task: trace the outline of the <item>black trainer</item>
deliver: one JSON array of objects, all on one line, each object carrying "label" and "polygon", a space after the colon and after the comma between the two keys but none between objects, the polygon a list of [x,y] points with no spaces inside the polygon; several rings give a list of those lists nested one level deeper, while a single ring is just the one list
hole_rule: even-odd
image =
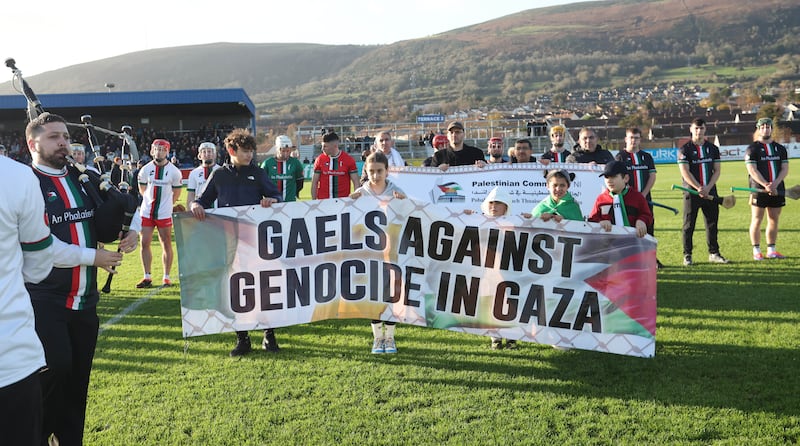
[{"label": "black trainer", "polygon": [[277,342],[275,338],[274,331],[273,329],[267,329],[264,333],[264,337],[262,343],[262,347],[265,351],[270,352],[276,353],[280,350]]},{"label": "black trainer", "polygon": [[245,334],[244,336],[239,335],[237,331],[237,341],[236,345],[233,350],[230,351],[230,356],[233,357],[244,356],[252,351],[251,342],[249,335]]}]

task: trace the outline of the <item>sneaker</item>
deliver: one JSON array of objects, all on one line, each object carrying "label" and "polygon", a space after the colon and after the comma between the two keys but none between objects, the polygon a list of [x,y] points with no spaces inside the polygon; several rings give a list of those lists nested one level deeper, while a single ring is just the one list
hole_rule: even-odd
[{"label": "sneaker", "polygon": [[517,342],[514,340],[507,340],[506,343],[505,348],[509,350],[516,350],[518,347]]},{"label": "sneaker", "polygon": [[503,348],[502,339],[496,339],[498,340],[493,339],[491,343],[491,349],[494,350],[500,350]]},{"label": "sneaker", "polygon": [[719,253],[715,253],[713,254],[709,254],[709,263],[725,264],[729,263],[729,260],[725,258],[720,254]]},{"label": "sneaker", "polygon": [[759,253],[753,255],[753,260],[757,261],[761,261],[765,259],[764,258],[763,254],[759,252]]},{"label": "sneaker", "polygon": [[172,285],[172,283],[170,279],[163,279],[162,284],[163,287],[171,287]]},{"label": "sneaker", "polygon": [[776,251],[775,250],[774,252],[768,253],[766,257],[769,259],[785,259],[785,256]]},{"label": "sneaker", "polygon": [[273,331],[269,330],[265,332],[264,337],[262,341],[262,349],[268,352],[276,353],[280,350]]},{"label": "sneaker", "polygon": [[686,255],[684,255],[683,264],[685,266],[689,266],[693,265],[693,263],[692,256],[688,254]]},{"label": "sneaker", "polygon": [[152,280],[150,279],[143,279],[138,283],[136,284],[136,288],[140,288],[138,289],[144,288],[148,288],[152,287]]},{"label": "sneaker", "polygon": [[389,354],[393,354],[397,353],[397,349],[396,346],[395,341],[393,338],[389,338],[384,341],[384,353]]},{"label": "sneaker", "polygon": [[374,339],[373,345],[371,350],[372,354],[381,354],[385,353],[384,339]]},{"label": "sneaker", "polygon": [[242,338],[238,338],[236,345],[229,353],[231,357],[244,356],[252,351],[251,342],[249,336]]}]

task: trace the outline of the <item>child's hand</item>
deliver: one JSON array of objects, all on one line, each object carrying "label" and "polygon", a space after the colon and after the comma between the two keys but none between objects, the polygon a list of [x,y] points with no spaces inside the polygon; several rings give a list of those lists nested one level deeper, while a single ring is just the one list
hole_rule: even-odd
[{"label": "child's hand", "polygon": [[406,195],[400,192],[396,191],[394,191],[393,194],[394,198],[401,199],[405,199],[406,197]]},{"label": "child's hand", "polygon": [[555,222],[559,223],[563,220],[563,216],[562,216],[558,214],[552,214],[552,216],[555,221]]},{"label": "child's hand", "polygon": [[550,219],[554,217],[554,214],[548,213],[545,212],[545,213],[540,214],[540,217],[542,221],[546,222],[550,220]]},{"label": "child's hand", "polygon": [[270,207],[272,203],[276,203],[279,201],[275,199],[270,197],[266,197],[261,199],[260,203],[261,207]]},{"label": "child's hand", "polygon": [[468,215],[472,215],[474,212],[473,210],[469,209],[464,209],[464,213]]},{"label": "child's hand", "polygon": [[612,226],[611,222],[607,220],[602,220],[604,221],[600,221],[600,224],[601,228],[607,232],[610,232],[612,228]]},{"label": "child's hand", "polygon": [[647,229],[646,225],[643,221],[639,220],[638,219],[635,225],[637,237],[641,238],[645,236],[647,233]]},{"label": "child's hand", "polygon": [[449,164],[441,164],[437,167],[442,171],[447,171],[449,167]]},{"label": "child's hand", "polygon": [[356,199],[360,197],[361,197],[361,192],[354,192],[348,196],[352,199]]},{"label": "child's hand", "polygon": [[532,218],[532,214],[528,213],[521,213],[521,215],[523,218],[530,219]]}]

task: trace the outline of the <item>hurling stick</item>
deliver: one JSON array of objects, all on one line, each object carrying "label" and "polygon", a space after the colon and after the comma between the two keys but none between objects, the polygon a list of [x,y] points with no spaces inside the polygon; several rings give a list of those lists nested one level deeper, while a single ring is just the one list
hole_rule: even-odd
[{"label": "hurling stick", "polygon": [[[710,196],[706,198],[711,200],[715,203],[722,206],[726,209],[732,208],[735,204],[736,200],[734,195],[732,195],[725,197]],[[672,188],[673,190],[678,189],[694,195],[699,196],[699,192],[693,189],[687,188],[682,186],[674,185],[673,183]]]},{"label": "hurling stick", "polygon": [[672,211],[676,216],[679,212],[678,209],[659,203],[652,201],[648,201],[649,204],[655,207],[658,207],[666,209]]},{"label": "hurling stick", "polygon": [[[796,200],[800,198],[800,184],[785,190],[781,195]],[[755,193],[767,193],[767,191],[762,189],[753,188],[735,187],[731,187],[731,191],[745,191]]]}]

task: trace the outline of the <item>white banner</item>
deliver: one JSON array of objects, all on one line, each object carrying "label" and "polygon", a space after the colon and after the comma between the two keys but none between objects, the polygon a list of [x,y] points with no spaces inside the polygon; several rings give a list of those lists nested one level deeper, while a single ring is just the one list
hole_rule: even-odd
[{"label": "white banner", "polygon": [[549,195],[544,176],[547,171],[555,169],[562,169],[575,174],[575,178],[570,187],[569,191],[579,205],[585,218],[590,213],[596,198],[605,188],[603,179],[599,175],[602,171],[602,167],[586,164],[571,164],[555,163],[545,166],[538,163],[488,165],[483,168],[468,166],[451,167],[445,172],[433,167],[414,167],[390,168],[389,180],[396,184],[410,197],[418,201],[436,204],[446,204],[454,208],[479,211],[481,203],[492,189],[497,186],[505,189],[512,197],[511,215],[518,215],[523,212],[529,213],[537,204]]}]

